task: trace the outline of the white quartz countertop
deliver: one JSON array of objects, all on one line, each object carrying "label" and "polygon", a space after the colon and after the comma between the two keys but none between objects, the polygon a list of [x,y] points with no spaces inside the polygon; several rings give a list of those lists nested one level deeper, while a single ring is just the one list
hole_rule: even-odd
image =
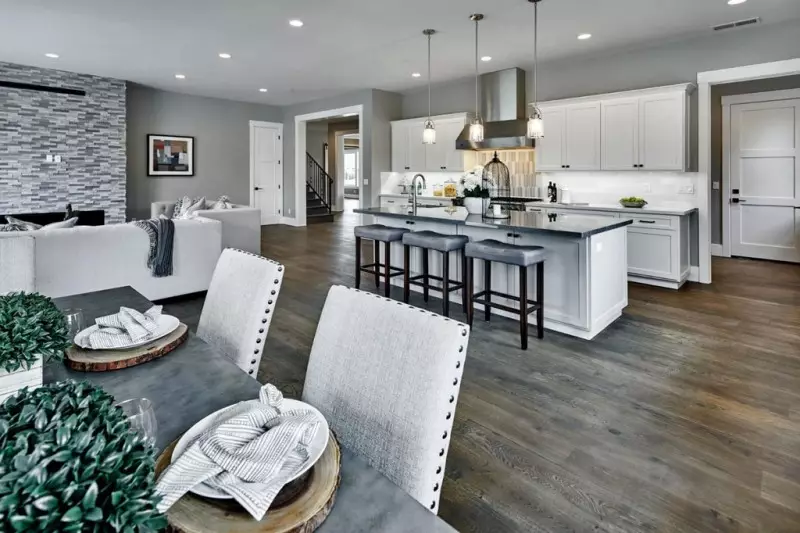
[{"label": "white quartz countertop", "polygon": [[589,210],[631,213],[643,213],[666,215],[681,216],[688,215],[698,210],[698,207],[688,206],[663,206],[647,205],[641,208],[629,208],[623,207],[618,204],[593,204],[595,203],[582,204],[578,203],[566,204],[543,202],[533,207],[545,209],[566,209]]}]

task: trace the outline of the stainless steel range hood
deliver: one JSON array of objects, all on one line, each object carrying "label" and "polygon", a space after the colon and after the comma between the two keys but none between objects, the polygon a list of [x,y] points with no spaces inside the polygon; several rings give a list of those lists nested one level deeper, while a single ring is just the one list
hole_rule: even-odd
[{"label": "stainless steel range hood", "polygon": [[479,79],[481,89],[480,94],[481,112],[484,123],[484,141],[476,143],[469,139],[469,124],[463,129],[456,142],[456,149],[474,151],[489,150],[531,149],[535,147],[534,140],[527,138],[527,111],[525,71],[517,67],[481,75]]}]

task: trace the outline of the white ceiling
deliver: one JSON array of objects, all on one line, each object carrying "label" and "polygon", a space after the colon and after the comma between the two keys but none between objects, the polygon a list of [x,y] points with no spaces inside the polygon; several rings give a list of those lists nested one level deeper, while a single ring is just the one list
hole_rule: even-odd
[{"label": "white ceiling", "polygon": [[[207,96],[279,105],[302,102],[358,89],[377,88],[396,92],[425,86],[426,42],[421,30],[429,27],[439,30],[433,41],[433,78],[439,81],[464,77],[473,71],[473,27],[467,16],[473,12],[483,12],[487,18],[481,25],[481,55],[491,55],[494,61],[480,64],[484,71],[532,63],[532,34],[533,4],[522,0],[202,0],[0,0],[0,60],[126,79],[162,89]],[[800,17],[800,0],[753,0],[731,7],[723,0],[546,0],[540,4],[540,59],[547,60],[597,53],[614,48],[637,46],[710,31],[712,25],[760,15],[765,24]],[[301,18],[306,25],[298,30],[287,23],[290,18]],[[586,31],[594,35],[590,40],[578,41],[575,36]],[[234,55],[229,61],[218,58],[220,51]],[[43,57],[48,51],[61,54],[56,60]],[[175,80],[174,73],[186,74],[186,80]],[[423,72],[423,78],[411,78],[413,71]],[[270,90],[260,94],[260,86]]]}]

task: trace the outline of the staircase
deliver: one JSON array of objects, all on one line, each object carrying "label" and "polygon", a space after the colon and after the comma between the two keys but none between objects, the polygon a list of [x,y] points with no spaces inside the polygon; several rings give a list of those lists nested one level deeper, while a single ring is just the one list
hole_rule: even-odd
[{"label": "staircase", "polygon": [[312,156],[307,153],[306,214],[307,220],[307,224],[331,222],[335,219],[331,209],[333,201],[333,188],[334,180]]}]

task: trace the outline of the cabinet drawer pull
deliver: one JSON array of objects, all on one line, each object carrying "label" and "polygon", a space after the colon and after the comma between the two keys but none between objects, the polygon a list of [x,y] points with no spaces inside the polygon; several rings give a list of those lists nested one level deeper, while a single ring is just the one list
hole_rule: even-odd
[{"label": "cabinet drawer pull", "polygon": [[397,203],[393,200],[386,200],[386,203],[391,203],[389,204]]},{"label": "cabinet drawer pull", "polygon": [[416,223],[413,221],[406,221],[406,224],[410,225],[414,225]]},{"label": "cabinet drawer pull", "polygon": [[640,220],[637,222],[641,223],[646,224],[654,224],[657,222],[654,220]]},{"label": "cabinet drawer pull", "polygon": [[512,233],[507,233],[507,237],[509,237],[509,238],[514,236],[514,234]]}]

